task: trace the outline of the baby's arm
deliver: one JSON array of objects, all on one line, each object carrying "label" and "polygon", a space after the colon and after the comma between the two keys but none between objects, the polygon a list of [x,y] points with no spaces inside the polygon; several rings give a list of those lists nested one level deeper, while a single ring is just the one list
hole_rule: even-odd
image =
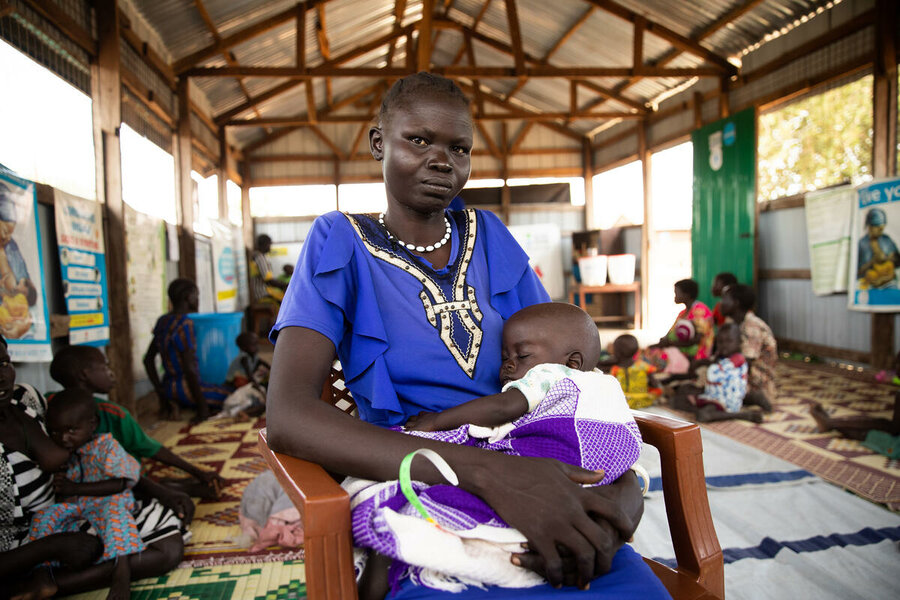
[{"label": "baby's arm", "polygon": [[423,412],[410,418],[406,424],[406,429],[420,431],[437,431],[450,430],[468,424],[490,427],[499,426],[519,418],[527,412],[529,407],[525,396],[521,391],[512,388],[504,392],[475,399],[437,413],[429,412]]}]

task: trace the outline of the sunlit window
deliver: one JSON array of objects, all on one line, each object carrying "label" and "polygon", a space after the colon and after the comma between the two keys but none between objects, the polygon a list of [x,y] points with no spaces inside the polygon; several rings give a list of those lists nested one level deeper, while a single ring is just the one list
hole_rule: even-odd
[{"label": "sunlit window", "polygon": [[474,189],[485,188],[502,187],[504,183],[502,179],[469,179],[463,189]]},{"label": "sunlit window", "polygon": [[518,186],[535,185],[558,183],[569,183],[571,204],[575,206],[585,206],[585,200],[584,180],[580,177],[573,177],[571,178],[518,178],[508,179],[507,182],[510,187]]},{"label": "sunlit window", "polygon": [[856,184],[871,179],[873,121],[872,112],[873,76],[867,76],[853,82],[800,100],[760,116],[758,140],[758,200],[769,200],[818,189],[846,181]]},{"label": "sunlit window", "polygon": [[378,213],[386,210],[387,205],[385,187],[384,182],[373,183],[343,184],[338,187],[340,211],[352,213]]},{"label": "sunlit window", "polygon": [[163,219],[172,224],[177,224],[177,219],[175,189],[174,162],[173,156],[123,123],[120,129],[120,138],[122,173],[122,191],[124,201],[140,212]]},{"label": "sunlit window", "polygon": [[640,161],[635,161],[622,166],[593,176],[594,216],[594,223],[597,228],[603,229],[618,225],[634,225],[643,223],[643,180],[642,169]]},{"label": "sunlit window", "polygon": [[692,144],[687,142],[651,155],[651,205],[652,223],[655,230],[690,230],[692,221],[692,203],[693,167]]},{"label": "sunlit window", "polygon": [[236,225],[240,225],[243,223],[242,200],[242,192],[241,187],[229,179],[226,183],[226,197],[228,212],[228,218],[230,222]]},{"label": "sunlit window", "polygon": [[22,177],[47,184],[75,195],[91,199],[96,198],[96,179],[92,121],[92,103],[89,97],[5,42],[0,41],[0,113],[0,162]]},{"label": "sunlit window", "polygon": [[336,185],[323,185],[256,187],[250,189],[250,208],[252,217],[299,216],[317,216],[336,209]]},{"label": "sunlit window", "polygon": [[194,212],[194,230],[204,235],[212,236],[212,229],[209,223],[218,219],[218,177],[214,174],[204,179],[199,173],[192,171],[191,176],[198,186],[198,197]]}]

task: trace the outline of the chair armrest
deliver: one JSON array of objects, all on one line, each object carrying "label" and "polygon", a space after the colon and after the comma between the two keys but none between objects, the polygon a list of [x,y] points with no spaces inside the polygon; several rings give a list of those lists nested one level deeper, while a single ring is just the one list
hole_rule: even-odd
[{"label": "chair armrest", "polygon": [[632,411],[640,429],[643,440],[658,449],[660,454],[663,489],[666,511],[679,572],[688,574],[717,597],[724,598],[724,570],[723,555],[715,531],[709,507],[702,457],[702,442],[699,426],[678,419],[636,411]]},{"label": "chair armrest", "polygon": [[309,600],[330,599],[340,600],[357,598],[357,589],[353,565],[350,502],[349,495],[320,465],[287,455],[272,451],[267,442],[267,430],[261,429],[258,436],[258,446],[261,454],[298,510],[303,524],[307,591]]}]

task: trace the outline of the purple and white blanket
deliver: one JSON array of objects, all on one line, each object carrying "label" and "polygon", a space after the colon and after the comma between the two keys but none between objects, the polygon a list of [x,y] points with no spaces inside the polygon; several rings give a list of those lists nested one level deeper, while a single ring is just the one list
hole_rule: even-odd
[{"label": "purple and white blanket", "polygon": [[[526,539],[520,532],[510,527],[480,498],[452,485],[429,485],[414,481],[412,487],[429,514],[439,526],[425,520],[401,491],[399,481],[378,482],[349,478],[342,484],[351,496],[352,526],[355,546],[393,557],[392,580],[408,575],[419,585],[451,591],[461,591],[468,585],[494,585],[508,587],[530,587],[544,583],[539,575],[510,563],[510,554],[519,551]],[[593,470],[603,469],[606,475],[599,485],[613,482],[634,464],[641,451],[641,437],[618,381],[597,371],[588,373],[557,365],[538,365],[521,380],[506,385],[519,388],[529,401],[530,411],[512,423],[493,429],[468,424],[452,431],[430,432],[407,431],[412,435],[458,444],[470,445],[518,456],[548,457]]]}]

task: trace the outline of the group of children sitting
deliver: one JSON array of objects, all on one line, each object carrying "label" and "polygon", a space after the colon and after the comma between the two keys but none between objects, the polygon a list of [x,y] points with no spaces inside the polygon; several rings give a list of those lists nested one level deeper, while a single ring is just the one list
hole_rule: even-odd
[{"label": "group of children sitting", "polygon": [[[686,280],[676,284],[676,301],[680,301],[678,285],[688,289],[686,306],[668,333],[656,344],[641,351],[637,338],[629,334],[619,336],[612,344],[608,355],[600,365],[618,379],[632,408],[644,408],[666,398],[673,408],[694,414],[698,421],[705,422],[729,419],[743,419],[758,423],[762,421],[762,411],[749,408],[755,404],[767,413],[774,398],[774,361],[776,357],[774,337],[767,325],[751,313],[756,298],[749,287],[740,285],[732,273],[720,273],[715,277],[712,289],[713,296],[724,298],[711,311],[689,294],[694,281]],[[763,341],[757,344],[743,329],[761,326]],[[700,331],[708,327],[713,334],[711,348],[704,348]],[[686,318],[691,313],[708,316]]]}]

